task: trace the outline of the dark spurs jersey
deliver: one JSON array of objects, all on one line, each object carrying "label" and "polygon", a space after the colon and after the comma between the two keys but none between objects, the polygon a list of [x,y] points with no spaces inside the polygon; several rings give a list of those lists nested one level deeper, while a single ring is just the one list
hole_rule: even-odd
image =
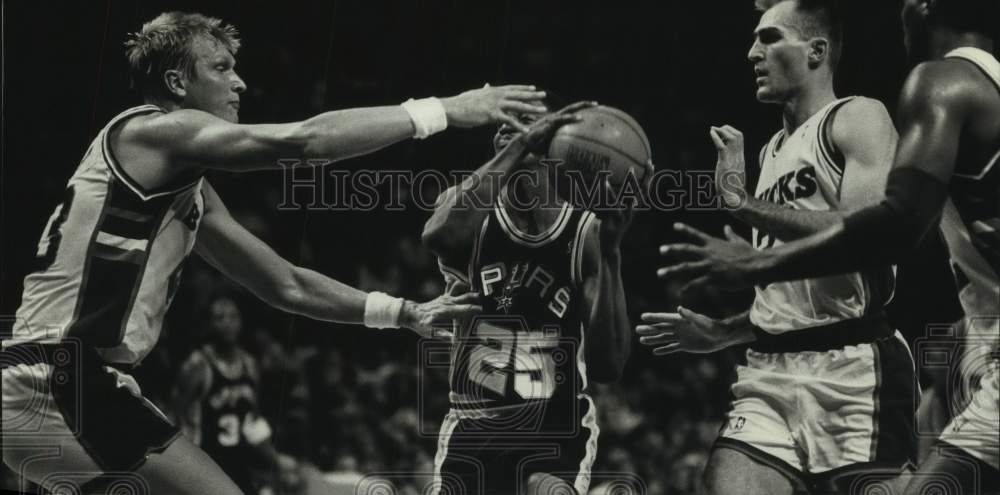
[{"label": "dark spurs jersey", "polygon": [[507,214],[501,201],[485,219],[474,243],[467,279],[473,291],[479,292],[483,313],[463,324],[458,330],[451,360],[451,407],[458,411],[475,411],[512,409],[534,403],[559,404],[569,407],[587,390],[587,375],[583,355],[585,343],[583,325],[581,267],[584,234],[595,216],[591,213],[564,205],[553,225],[544,232],[534,235],[520,232]]},{"label": "dark spurs jersey", "polygon": [[256,371],[252,357],[241,350],[236,350],[235,359],[229,362],[221,360],[210,346],[196,350],[207,363],[209,385],[201,403],[201,429],[200,447],[222,467],[224,471],[246,490],[253,470],[251,447],[270,436],[270,428],[259,414]]},{"label": "dark spurs jersey", "polygon": [[4,345],[23,343],[55,343],[67,338],[76,338],[94,348],[109,362],[134,364],[146,355],[158,339],[163,319],[178,281],[183,261],[193,247],[203,206],[200,178],[157,191],[147,191],[126,175],[111,153],[109,134],[128,117],[164,111],[152,104],[125,110],[109,122],[93,141],[67,185],[64,202],[53,212],[38,244],[35,270],[25,278],[21,305],[17,311],[12,336]]},{"label": "dark spurs jersey", "polygon": [[[964,158],[969,151],[960,147],[959,156],[951,182],[951,200],[945,207],[941,222],[941,229],[946,241],[960,287],[960,299],[967,316],[971,318],[986,318],[992,321],[991,326],[998,328],[996,317],[1000,314],[1000,228],[1000,142],[997,142],[991,159],[985,162]],[[945,58],[958,58],[969,61],[981,69],[994,83],[1000,97],[1000,62],[989,53],[975,48],[965,47],[950,52]]]},{"label": "dark spurs jersey", "polygon": [[208,390],[201,404],[201,447],[214,458],[219,454],[229,455],[247,446],[249,442],[244,430],[253,426],[258,416],[258,407],[255,375],[252,369],[251,358],[242,351],[237,351],[236,358],[233,362],[222,362],[208,346],[200,350],[208,365],[211,375]]}]

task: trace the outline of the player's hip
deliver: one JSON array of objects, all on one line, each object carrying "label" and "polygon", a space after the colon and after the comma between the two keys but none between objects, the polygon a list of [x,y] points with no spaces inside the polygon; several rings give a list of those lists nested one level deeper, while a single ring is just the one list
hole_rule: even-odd
[{"label": "player's hip", "polygon": [[[137,382],[127,373],[107,366],[92,348],[64,344],[23,344],[3,349],[3,423],[2,428],[4,450],[49,445],[60,445],[67,456],[86,456],[105,472],[133,471],[144,462],[148,453],[164,450],[180,433],[159,409],[143,396]],[[74,465],[72,459],[67,459],[68,466]]]}]

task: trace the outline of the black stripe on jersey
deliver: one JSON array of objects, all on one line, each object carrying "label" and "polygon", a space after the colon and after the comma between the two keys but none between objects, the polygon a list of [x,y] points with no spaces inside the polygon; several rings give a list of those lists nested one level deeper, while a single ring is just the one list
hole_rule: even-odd
[{"label": "black stripe on jersey", "polygon": [[831,122],[834,120],[836,112],[845,104],[852,100],[852,98],[848,98],[833,104],[821,121],[819,125],[819,134],[820,148],[829,165],[841,176],[843,176],[846,159],[841,151],[836,147],[831,138],[832,128]]},{"label": "black stripe on jersey", "polygon": [[[108,182],[108,191],[96,226],[89,242],[73,321],[66,336],[79,339],[87,345],[98,347],[113,347],[119,345],[124,337],[131,309],[135,301],[158,228],[170,208],[173,197],[160,198],[145,202],[138,198],[120,181],[112,176]],[[97,236],[104,229],[112,209],[128,211],[151,219],[144,224],[147,229],[136,238],[148,240],[146,251],[120,249],[98,243]]]},{"label": "black stripe on jersey", "polygon": [[[146,221],[138,221],[120,216],[111,211],[107,211],[101,225],[101,231],[110,234],[131,239],[143,239],[148,236],[150,229],[153,224],[154,217],[145,215]],[[117,211],[125,211],[116,208]]]}]

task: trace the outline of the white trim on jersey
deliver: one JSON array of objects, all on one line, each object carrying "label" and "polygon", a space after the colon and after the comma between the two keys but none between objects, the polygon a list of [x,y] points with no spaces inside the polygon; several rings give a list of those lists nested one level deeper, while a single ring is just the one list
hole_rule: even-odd
[{"label": "white trim on jersey", "polygon": [[146,251],[148,244],[148,240],[144,239],[134,239],[122,237],[104,232],[98,232],[96,238],[96,242],[103,245],[127,251]]},{"label": "white trim on jersey", "polygon": [[470,258],[468,270],[469,274],[467,279],[470,284],[477,279],[477,275],[475,272],[475,267],[479,265],[479,260],[483,239],[485,236],[488,229],[489,216],[487,215],[484,219],[481,226],[479,234],[474,238],[474,242],[472,255]]},{"label": "white trim on jersey", "polygon": [[435,457],[431,493],[435,495],[441,493],[443,485],[441,475],[441,471],[444,462],[447,458],[448,450],[448,445],[452,435],[459,422],[459,418],[453,414],[449,413],[444,417],[439,435],[438,448]]},{"label": "white trim on jersey", "polygon": [[438,263],[439,270],[443,275],[447,274],[453,276],[461,282],[468,284],[469,280],[468,275],[463,273],[459,270],[448,266],[443,263],[439,258]]},{"label": "white trim on jersey", "polygon": [[587,368],[586,364],[584,351],[586,343],[585,341],[586,337],[586,326],[581,322],[580,327],[580,342],[576,358],[577,362],[578,373],[580,374],[582,383],[582,390],[586,391],[589,385],[588,382]]},{"label": "white trim on jersey", "polygon": [[593,221],[596,216],[593,212],[588,211],[581,216],[574,239],[573,250],[571,258],[571,272],[572,282],[574,286],[579,287],[583,281],[582,270],[585,235],[589,226]]},{"label": "white trim on jersey", "polygon": [[546,244],[554,240],[563,232],[567,225],[572,212],[572,207],[567,203],[563,204],[559,215],[553,224],[546,230],[538,234],[529,234],[519,230],[506,211],[504,203],[502,199],[506,192],[506,187],[499,193],[497,206],[494,210],[500,226],[509,237],[514,241],[520,244],[530,247],[538,247]]},{"label": "white trim on jersey", "polygon": [[[990,53],[978,48],[966,46],[958,48],[946,54],[944,58],[960,59],[971,63],[978,67],[986,76],[992,80],[998,91],[1000,91],[1000,62]],[[954,175],[958,177],[980,180],[986,176],[1000,160],[1000,149],[978,174],[967,174],[955,173]]]},{"label": "white trim on jersey", "polygon": [[144,202],[155,198],[172,195],[191,188],[199,184],[202,178],[200,177],[186,184],[167,190],[155,192],[148,192],[139,184],[126,174],[111,152],[110,139],[110,131],[124,119],[140,114],[158,111],[163,112],[163,109],[155,105],[142,105],[125,110],[110,121],[101,132],[100,138],[102,155],[105,163],[114,176]]},{"label": "white trim on jersey", "polygon": [[574,487],[578,493],[583,494],[588,492],[591,481],[591,470],[596,458],[598,439],[600,433],[600,429],[597,422],[596,406],[590,396],[585,396],[589,404],[588,413],[581,419],[581,427],[591,430],[591,434],[587,440],[586,445],[586,452],[579,465],[579,470],[576,478],[574,482]]}]

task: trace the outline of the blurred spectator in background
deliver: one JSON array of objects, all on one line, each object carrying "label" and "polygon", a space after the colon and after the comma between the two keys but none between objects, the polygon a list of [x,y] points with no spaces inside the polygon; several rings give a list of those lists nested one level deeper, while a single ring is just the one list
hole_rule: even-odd
[{"label": "blurred spectator in background", "polygon": [[[239,341],[243,326],[243,318],[236,301],[228,295],[218,295],[208,303],[205,320],[207,343],[192,352],[181,368],[175,383],[172,402],[174,414],[183,432],[212,457],[246,494],[272,493],[277,484],[294,486],[296,463],[294,459],[276,451],[271,440],[273,430],[260,413],[258,398],[259,375],[256,360],[241,347]],[[279,473],[277,479],[272,479],[275,472]]]}]

